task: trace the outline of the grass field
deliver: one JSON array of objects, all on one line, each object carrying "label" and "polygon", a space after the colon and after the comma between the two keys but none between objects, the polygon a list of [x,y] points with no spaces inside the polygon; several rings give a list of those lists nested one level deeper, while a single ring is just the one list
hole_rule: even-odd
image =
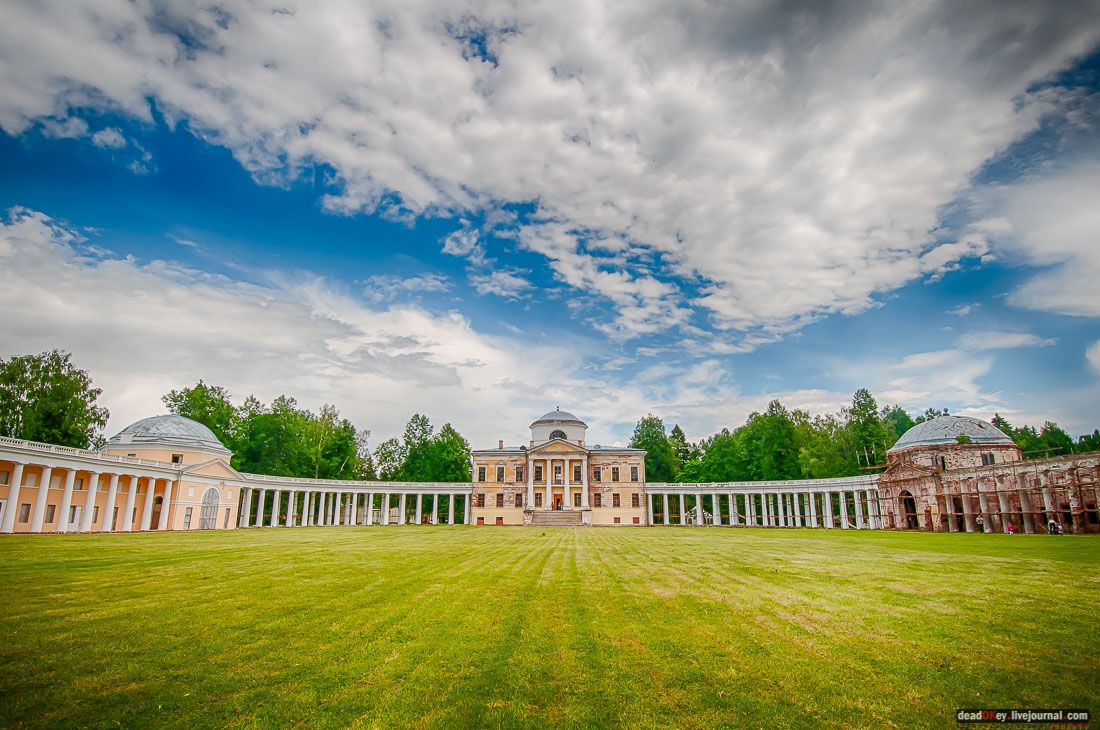
[{"label": "grass field", "polygon": [[285,727],[952,727],[958,707],[1096,707],[1100,690],[1099,539],[1070,537],[685,528],[540,530],[484,527],[346,527],[159,534],[11,537],[0,540],[0,725],[7,727]]}]

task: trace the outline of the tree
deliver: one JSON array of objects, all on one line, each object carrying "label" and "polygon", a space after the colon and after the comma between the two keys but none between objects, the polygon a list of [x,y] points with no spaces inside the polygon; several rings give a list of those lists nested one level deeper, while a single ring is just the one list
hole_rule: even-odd
[{"label": "tree", "polygon": [[753,413],[743,427],[736,432],[739,447],[736,460],[739,476],[752,480],[774,480],[797,479],[800,474],[795,426],[788,412],[778,400],[772,400],[764,414]]},{"label": "tree", "polygon": [[918,424],[942,416],[948,415],[948,409],[945,408],[938,410],[934,408],[927,408],[922,415],[915,419],[915,423]]},{"label": "tree", "polygon": [[701,451],[697,445],[687,442],[686,437],[684,432],[677,423],[671,431],[668,439],[675,455],[678,468],[682,469],[684,465],[694,460],[698,460],[701,456]]},{"label": "tree", "polygon": [[95,404],[102,391],[93,387],[89,374],[73,365],[70,352],[54,350],[40,354],[13,357],[7,361],[0,359],[0,435],[78,448],[101,447],[103,442],[101,431],[110,416],[108,410]]},{"label": "tree", "polygon": [[1094,429],[1094,431],[1090,434],[1080,436],[1076,446],[1076,452],[1081,453],[1092,451],[1100,450],[1100,429]]},{"label": "tree", "polygon": [[377,473],[379,478],[385,481],[395,481],[401,479],[401,471],[404,464],[406,454],[402,442],[394,436],[378,444],[374,452],[374,460]]},{"label": "tree", "polygon": [[887,441],[886,445],[888,448],[894,445],[900,437],[916,424],[906,411],[898,405],[888,407],[884,407],[880,415],[887,432]]},{"label": "tree", "polygon": [[234,434],[239,414],[232,404],[228,392],[220,386],[207,386],[201,378],[194,387],[172,390],[160,399],[171,413],[192,419],[208,427],[223,444],[232,449]]},{"label": "tree", "polygon": [[470,465],[471,454],[469,444],[453,427],[450,423],[446,423],[434,438],[432,444],[432,481],[457,482],[467,482],[471,480]]},{"label": "tree", "polygon": [[887,433],[886,428],[878,412],[878,408],[874,398],[867,389],[861,388],[855,392],[850,410],[848,412],[848,419],[854,442],[856,458],[861,459],[864,466],[870,466],[870,462],[878,463],[885,460]]},{"label": "tree", "polygon": [[672,482],[676,480],[677,470],[676,456],[668,439],[663,422],[660,418],[649,414],[637,423],[629,445],[633,448],[646,449],[645,465],[647,481],[658,482]]},{"label": "tree", "polygon": [[1072,438],[1063,429],[1053,422],[1047,420],[1044,424],[1040,432],[1040,437],[1046,447],[1050,449],[1049,455],[1066,455],[1074,453],[1074,444]]}]

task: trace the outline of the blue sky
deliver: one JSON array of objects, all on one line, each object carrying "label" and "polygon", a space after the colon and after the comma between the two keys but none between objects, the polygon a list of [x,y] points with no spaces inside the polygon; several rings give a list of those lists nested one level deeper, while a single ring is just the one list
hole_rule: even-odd
[{"label": "blue sky", "polygon": [[989,4],[788,4],[750,8],[636,3],[626,8],[579,0],[553,10],[502,3],[252,4],[15,2],[0,10],[0,237],[2,355],[67,348],[103,389],[112,431],[161,410],[160,394],[204,378],[240,397],[292,394],[307,408],[333,402],[378,444],[417,410],[454,425],[476,445],[522,441],[529,421],[557,404],[588,420],[594,442],[624,443],[638,418],[652,412],[697,438],[737,425],[773,398],[816,413],[835,412],[862,386],[916,414],[927,407],[1033,425],[1054,419],[1076,434],[1094,428],[1100,395],[1100,215],[1094,202],[1100,186],[1100,13],[1096,3]]}]

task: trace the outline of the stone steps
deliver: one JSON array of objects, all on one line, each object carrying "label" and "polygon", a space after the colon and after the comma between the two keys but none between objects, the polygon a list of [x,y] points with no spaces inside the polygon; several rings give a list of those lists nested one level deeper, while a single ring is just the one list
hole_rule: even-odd
[{"label": "stone steps", "polygon": [[536,508],[532,512],[531,526],[583,526],[581,510],[545,510]]}]

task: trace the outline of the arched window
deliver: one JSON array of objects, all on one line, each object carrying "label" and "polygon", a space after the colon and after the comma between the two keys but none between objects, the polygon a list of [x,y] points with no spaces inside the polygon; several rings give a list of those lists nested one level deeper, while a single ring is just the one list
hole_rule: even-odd
[{"label": "arched window", "polygon": [[205,492],[202,499],[199,524],[199,530],[215,529],[216,516],[220,495],[218,489],[214,487],[210,487]]},{"label": "arched window", "polygon": [[559,429],[554,431],[550,433],[550,439],[560,439],[567,440],[567,436],[566,436],[565,432]]}]

